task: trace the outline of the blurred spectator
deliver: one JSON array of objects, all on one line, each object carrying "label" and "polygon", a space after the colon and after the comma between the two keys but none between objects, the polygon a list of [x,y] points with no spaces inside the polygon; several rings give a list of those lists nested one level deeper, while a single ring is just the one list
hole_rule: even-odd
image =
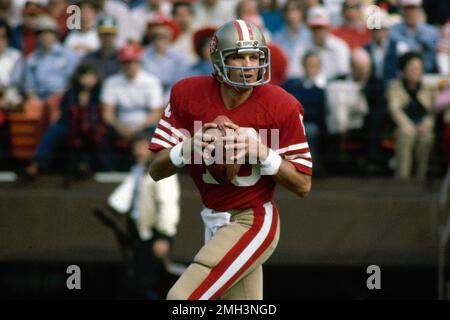
[{"label": "blurred spectator", "polygon": [[271,79],[270,83],[274,85],[279,85],[286,80],[287,76],[288,66],[288,56],[281,47],[277,44],[273,42],[268,42],[267,46],[270,51],[271,60],[270,67]]},{"label": "blurred spectator", "polygon": [[446,23],[442,26],[438,44],[437,53],[437,59],[438,69],[439,73],[445,76],[450,77],[450,17]]},{"label": "blurred spectator", "polygon": [[235,1],[211,0],[199,0],[195,3],[194,12],[194,24],[196,28],[200,28],[211,25],[219,26],[231,20],[235,17]]},{"label": "blurred spectator", "polygon": [[59,40],[63,41],[68,31],[67,22],[70,15],[67,11],[67,9],[69,6],[69,2],[66,0],[49,0],[45,8],[47,13],[55,19],[58,23],[60,32],[59,33]]},{"label": "blurred spectator", "polygon": [[346,42],[350,49],[352,50],[356,48],[361,47],[368,43],[370,39],[370,33],[366,26],[366,22],[365,22],[361,8],[361,0],[345,0],[342,4],[342,10],[343,24],[333,29],[332,33]]},{"label": "blurred spectator", "polygon": [[[17,50],[9,46],[9,40],[11,36],[11,30],[8,24],[5,20],[0,19],[0,97],[2,96],[6,88],[13,84],[13,73],[18,63],[22,63],[21,57],[21,53]],[[3,106],[0,102],[0,108]]]},{"label": "blurred spectator", "polygon": [[70,50],[63,47],[57,40],[59,29],[57,22],[49,16],[45,15],[41,15],[37,21],[36,30],[38,38],[38,49],[27,58],[25,68],[25,89],[28,99],[42,101],[55,94],[62,94],[66,88],[69,79],[78,62],[78,57]]},{"label": "blurred spectator", "polygon": [[160,80],[166,97],[169,93],[171,86],[178,80],[186,74],[188,66],[184,53],[173,46],[173,42],[177,37],[179,33],[179,30],[174,21],[169,19],[160,18],[149,22],[148,29],[149,44],[143,53],[142,60],[143,69],[155,76]]},{"label": "blurred spectator", "polygon": [[434,137],[433,131],[434,123],[433,105],[436,93],[434,89],[426,86],[423,80],[423,74],[424,66],[422,58],[419,53],[409,52],[399,58],[399,68],[401,72],[400,78],[391,82],[388,89],[389,111],[397,127],[395,133],[395,168],[396,177],[400,179],[409,179],[412,174],[413,163],[415,160],[416,172],[415,176],[421,180],[425,179],[428,167],[428,161]]},{"label": "blurred spectator", "polygon": [[264,21],[261,15],[260,15],[258,3],[256,0],[241,0],[237,3],[236,8],[236,18],[244,20],[244,21],[252,23],[262,29],[265,29],[264,22]]},{"label": "blurred spectator", "polygon": [[[99,147],[104,135],[104,127],[101,121],[99,93],[100,81],[96,69],[88,65],[79,65],[75,71],[72,77],[70,88],[64,94],[60,103],[61,116],[58,121],[51,125],[42,138],[33,157],[32,163],[26,168],[25,173],[28,178],[35,178],[42,171],[46,171],[49,169],[50,161],[57,147],[64,143],[68,143],[76,164],[77,172],[85,174],[91,170],[99,159]],[[63,160],[68,162],[68,158]]]},{"label": "blurred spectator", "polygon": [[131,13],[127,5],[123,1],[119,0],[93,0],[96,2],[98,10],[98,14],[103,14],[107,15],[112,16],[116,19],[118,24],[117,45],[121,47],[126,44],[129,40],[138,41],[141,39],[137,39],[138,34],[136,32],[134,27],[135,19],[132,18]]},{"label": "blurred spectator", "polygon": [[283,8],[283,14],[285,25],[278,32],[273,35],[273,42],[274,42],[281,46],[284,51],[288,56],[289,65],[288,74],[289,77],[296,77],[300,75],[299,65],[299,61],[302,58],[295,55],[295,48],[299,47],[309,47],[311,42],[311,32],[303,23],[303,13],[299,2],[294,0],[288,0]]},{"label": "blurred spectator", "polygon": [[131,43],[120,49],[119,54],[122,69],[120,73],[114,75],[106,79],[104,83],[101,95],[101,101],[103,105],[103,119],[109,128],[106,136],[103,142],[103,146],[105,161],[109,161],[108,166],[108,170],[114,169],[116,164],[113,156],[114,142],[118,137],[129,141],[137,133],[150,130],[154,128],[161,115],[163,102],[162,97],[162,88],[159,80],[154,76],[141,69],[142,48],[137,44]]},{"label": "blurred spectator", "polygon": [[93,3],[85,0],[80,2],[79,5],[81,11],[80,24],[80,30],[75,29],[70,31],[67,36],[64,43],[66,47],[77,53],[81,57],[88,53],[98,49],[100,45],[99,40],[97,33],[95,29],[96,17],[96,9]]},{"label": "blurred spectator", "polygon": [[136,36],[132,39],[141,42],[145,38],[147,31],[147,22],[156,19],[161,16],[167,18],[169,18],[171,14],[171,8],[170,4],[166,1],[162,0],[146,0],[143,4],[139,6],[132,10],[131,15],[133,29]]},{"label": "blurred spectator", "polygon": [[294,49],[292,64],[290,66],[290,76],[303,76],[303,69],[300,62],[304,54],[311,50],[318,52],[322,65],[322,69],[328,80],[346,77],[350,72],[350,52],[346,43],[342,40],[331,34],[330,29],[330,21],[328,12],[324,7],[318,6],[310,9],[308,14],[307,23],[312,32],[312,43],[305,42],[301,44]]},{"label": "blurred spectator", "polygon": [[157,182],[151,179],[147,172],[147,165],[150,153],[148,149],[150,135],[140,134],[133,138],[132,147],[135,163],[129,174],[119,186],[113,192],[108,199],[108,203],[117,213],[127,214],[132,223],[132,233],[137,235],[137,242],[134,257],[133,265],[136,294],[135,298],[155,300],[160,299],[156,285],[169,259],[170,250],[173,238],[176,234],[180,211],[179,204],[180,187],[176,174]]},{"label": "blurred spectator", "polygon": [[117,37],[117,23],[114,17],[106,15],[99,17],[97,24],[97,31],[100,42],[100,49],[85,55],[81,63],[90,65],[98,69],[101,79],[106,78],[120,71],[119,53],[115,45]]},{"label": "blurred spectator", "polygon": [[0,0],[0,19],[7,21],[8,24],[11,25],[12,11],[12,0]]},{"label": "blurred spectator", "polygon": [[174,43],[174,47],[178,48],[182,52],[186,54],[187,61],[189,64],[193,64],[197,62],[197,56],[194,48],[193,41],[193,36],[194,32],[193,25],[193,9],[192,4],[186,1],[178,1],[173,4],[172,13],[173,18],[180,30],[180,34]]},{"label": "blurred spectator", "polygon": [[390,15],[394,14],[399,16],[400,12],[399,0],[376,0],[375,3],[378,6],[385,11]]},{"label": "blurred spectator", "polygon": [[394,25],[391,29],[391,36],[397,43],[397,54],[401,55],[406,52],[411,51],[416,51],[421,53],[423,57],[424,67],[425,73],[432,73],[437,72],[436,54],[438,37],[438,32],[435,27],[432,26],[423,22],[423,12],[421,6],[423,1],[419,0],[400,0],[404,22]]},{"label": "blurred spectator", "polygon": [[[342,4],[343,4],[345,0],[323,0],[319,1],[315,0],[307,0],[307,2],[309,2],[316,3],[315,6],[319,5],[323,5],[327,10],[329,14],[330,24],[331,25],[335,27],[340,25],[343,23],[342,14],[341,15],[342,9]],[[314,6],[309,5],[309,8],[312,8]]]},{"label": "blurred spectator", "polygon": [[290,93],[298,100],[302,103],[304,110],[304,124],[312,156],[315,162],[315,170],[320,169],[320,162],[318,158],[319,150],[319,144],[320,138],[324,131],[325,109],[325,94],[324,89],[326,82],[325,76],[321,73],[321,63],[319,55],[314,52],[307,52],[302,59],[302,64],[306,75],[302,78],[292,78],[283,83],[282,86],[286,91]]},{"label": "blurred spectator", "polygon": [[283,16],[281,11],[279,7],[278,0],[259,0],[260,13],[262,17],[264,22],[264,26],[273,34],[279,31],[283,27],[284,23]]},{"label": "blurred spectator", "polygon": [[447,83],[447,86],[439,94],[436,99],[435,103],[436,111],[443,113],[443,118],[444,126],[442,130],[442,147],[447,158],[448,163],[450,164],[450,83]]},{"label": "blurred spectator", "polygon": [[364,47],[370,56],[372,62],[371,69],[371,75],[365,89],[367,99],[369,108],[369,113],[365,121],[367,168],[369,174],[374,174],[381,173],[385,166],[383,154],[381,147],[381,142],[384,136],[391,131],[388,113],[386,93],[387,86],[390,81],[397,77],[397,63],[396,42],[389,37],[390,20],[387,13],[381,13],[381,24],[379,29],[372,29],[372,40]]},{"label": "blurred spectator", "polygon": [[207,27],[198,30],[194,33],[193,40],[196,53],[198,57],[198,62],[191,66],[187,72],[187,76],[208,75],[213,74],[213,69],[211,61],[210,52],[210,42],[213,35],[217,28],[211,27]]},{"label": "blurred spectator", "polygon": [[364,122],[364,118],[368,111],[367,101],[363,91],[370,76],[371,62],[368,53],[362,49],[357,49],[352,53],[351,66],[352,74],[345,79],[332,81],[328,84],[326,89],[327,111],[327,117],[326,121],[329,133],[345,135],[348,131],[362,128]]},{"label": "blurred spectator", "polygon": [[37,39],[35,30],[37,21],[39,16],[44,13],[43,8],[39,5],[32,1],[27,1],[23,7],[22,16],[22,24],[21,24],[14,28],[12,32],[11,45],[22,52],[24,56],[27,56],[36,49],[36,45]]}]

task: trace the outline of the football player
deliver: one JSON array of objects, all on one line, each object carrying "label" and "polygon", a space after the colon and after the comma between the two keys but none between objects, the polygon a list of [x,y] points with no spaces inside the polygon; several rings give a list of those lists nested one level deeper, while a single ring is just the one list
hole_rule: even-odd
[{"label": "football player", "polygon": [[[217,30],[211,41],[210,50],[214,72],[213,76],[200,76],[183,79],[173,86],[170,101],[148,147],[153,153],[148,171],[154,180],[160,180],[173,174],[180,168],[188,164],[191,176],[198,189],[205,207],[201,214],[205,227],[205,243],[183,275],[178,280],[168,293],[168,299],[263,299],[262,265],[273,253],[279,239],[279,220],[277,208],[273,200],[275,185],[279,183],[300,197],[307,195],[311,187],[312,161],[303,124],[303,108],[296,99],[277,86],[270,85],[270,53],[261,30],[252,24],[239,19],[225,24]],[[231,183],[218,183],[208,171],[204,163],[192,160],[199,147],[214,148],[212,142],[222,138],[224,147],[235,151],[233,160],[245,162]],[[223,137],[214,137],[203,132],[218,125],[212,121],[221,114],[232,120],[225,125],[234,133]],[[195,125],[200,121],[203,125],[199,131]],[[256,163],[248,161],[257,158]]]}]

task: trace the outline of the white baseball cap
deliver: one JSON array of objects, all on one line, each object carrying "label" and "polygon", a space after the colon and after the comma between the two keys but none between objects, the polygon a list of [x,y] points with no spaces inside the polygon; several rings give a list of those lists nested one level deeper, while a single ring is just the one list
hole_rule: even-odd
[{"label": "white baseball cap", "polygon": [[307,20],[307,24],[311,27],[325,26],[329,26],[331,22],[328,10],[325,7],[321,6],[314,6],[308,10]]}]

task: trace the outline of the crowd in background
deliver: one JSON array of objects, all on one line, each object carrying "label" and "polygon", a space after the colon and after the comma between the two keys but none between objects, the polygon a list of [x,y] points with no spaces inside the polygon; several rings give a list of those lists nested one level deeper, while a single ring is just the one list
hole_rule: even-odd
[{"label": "crowd in background", "polygon": [[[75,154],[78,171],[110,171],[123,169],[117,155],[136,134],[144,132],[151,136],[169,98],[171,86],[180,79],[188,76],[212,74],[213,70],[209,55],[209,42],[216,28],[225,22],[237,18],[251,22],[263,29],[271,51],[272,84],[281,86],[301,102],[305,110],[304,123],[317,174],[349,173],[376,175],[392,173],[399,179],[416,178],[422,180],[431,174],[430,163],[435,165],[436,175],[447,165],[450,154],[450,7],[448,1],[394,0],[193,0],[189,1],[161,0],[77,0],[0,0],[0,166],[11,169],[11,164],[9,115],[55,105],[49,123],[24,171],[29,176],[52,170],[52,160],[60,154]],[[80,8],[80,24],[75,28],[74,11],[69,7],[74,4]]]}]

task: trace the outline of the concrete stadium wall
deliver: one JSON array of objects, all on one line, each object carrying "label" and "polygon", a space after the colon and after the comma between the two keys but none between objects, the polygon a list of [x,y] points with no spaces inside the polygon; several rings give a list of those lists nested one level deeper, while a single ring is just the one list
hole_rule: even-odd
[{"label": "concrete stadium wall", "polygon": [[[268,262],[272,264],[295,265],[367,265],[371,264],[404,265],[434,265],[436,258],[436,224],[438,183],[429,185],[396,182],[389,179],[315,179],[311,195],[301,200],[282,188],[278,188],[276,197],[281,219],[281,239],[276,251]],[[116,262],[121,260],[118,244],[113,233],[92,214],[94,208],[104,205],[105,200],[116,185],[87,181],[74,183],[70,190],[61,189],[62,177],[44,177],[40,180],[27,185],[0,183],[0,261],[52,261],[69,263],[83,261]],[[189,178],[183,175],[179,178],[182,184],[181,219],[173,250],[174,261],[189,262],[203,243],[203,230],[200,216],[201,204],[195,187]]]}]

